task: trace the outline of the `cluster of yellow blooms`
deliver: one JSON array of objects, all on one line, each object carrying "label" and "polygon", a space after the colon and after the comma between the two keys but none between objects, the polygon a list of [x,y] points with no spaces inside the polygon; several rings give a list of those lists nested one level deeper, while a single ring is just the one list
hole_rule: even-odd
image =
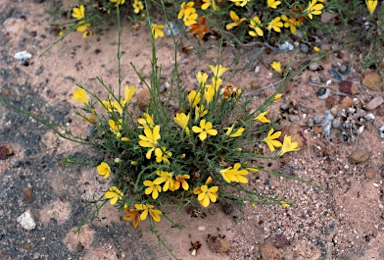
[{"label": "cluster of yellow blooms", "polygon": [[[142,182],[145,188],[144,194],[151,196],[154,201],[164,192],[175,192],[180,189],[192,192],[197,195],[197,199],[203,207],[208,207],[211,202],[217,202],[219,186],[211,184],[213,175],[207,177],[205,183],[191,189],[191,180],[194,180],[188,172],[175,172],[163,170],[171,165],[171,160],[178,158],[182,159],[186,158],[186,154],[178,154],[174,155],[164,143],[162,139],[160,125],[155,123],[152,115],[144,113],[142,118],[138,118],[138,127],[143,132],[137,134],[139,146],[146,149],[145,158],[150,161],[154,154],[156,163],[162,164],[161,169],[149,174]],[[193,138],[197,138],[204,145],[207,139],[219,135],[219,130],[214,127],[214,116],[206,108],[219,97],[224,102],[230,102],[238,99],[243,91],[229,84],[221,88],[222,82],[221,76],[229,69],[219,64],[215,66],[209,65],[213,75],[208,85],[208,74],[200,71],[195,75],[200,87],[198,91],[193,90],[186,96],[190,107],[189,114],[177,113],[173,119],[174,123],[180,128],[180,135],[188,138],[190,143],[198,142]],[[123,117],[123,113],[134,94],[136,87],[125,85],[125,95],[119,100],[100,100],[99,104],[110,114],[115,114],[114,118],[108,121],[110,131],[120,142],[133,142],[129,138],[123,136],[123,119],[117,116]],[[236,162],[233,166],[225,164],[227,168],[217,170],[223,181],[230,183],[248,183],[247,176],[249,172],[257,172],[258,169],[250,167],[243,168],[242,164]],[[282,135],[280,131],[274,132],[273,127],[263,140],[272,152],[277,148],[281,148],[276,156],[281,156],[285,153],[298,150],[298,142],[291,142],[291,136],[285,136],[283,144],[277,139]],[[125,219],[133,219],[135,228],[140,220],[145,220],[148,214],[156,221],[160,221],[161,211],[154,209],[154,205],[144,204],[134,204],[134,209],[124,206],[125,210],[128,214]],[[232,124],[222,130],[222,138],[239,138],[244,132],[246,128]],[[123,199],[124,192],[113,186],[104,194],[112,205]],[[85,104],[91,104],[88,100],[86,92],[83,88],[79,88],[74,91],[72,99]],[[106,162],[102,162],[97,167],[97,172],[105,178],[109,177],[112,171],[110,165]],[[261,112],[253,119],[266,125],[271,122],[266,116],[268,112]],[[92,124],[98,123],[97,118],[84,118]],[[130,161],[131,165],[138,166],[138,161]],[[274,101],[283,95],[279,94],[274,97]],[[118,163],[122,161],[118,157],[114,162]],[[96,111],[92,108],[92,114],[96,116]]]}]

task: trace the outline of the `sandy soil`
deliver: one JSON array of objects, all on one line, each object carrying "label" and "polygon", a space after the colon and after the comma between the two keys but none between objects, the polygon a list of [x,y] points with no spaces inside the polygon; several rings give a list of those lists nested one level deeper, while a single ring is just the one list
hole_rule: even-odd
[{"label": "sandy soil", "polygon": [[[219,204],[206,211],[204,217],[193,218],[186,211],[171,215],[175,222],[185,225],[183,230],[172,228],[170,223],[163,221],[158,226],[159,232],[178,257],[185,259],[384,259],[384,165],[383,161],[384,139],[379,138],[378,129],[384,122],[384,104],[369,111],[375,117],[362,122],[365,131],[346,142],[340,140],[341,129],[333,129],[330,136],[323,136],[321,126],[312,123],[315,115],[323,117],[328,108],[325,101],[315,96],[321,87],[327,87],[335,98],[341,98],[340,81],[332,78],[327,70],[347,63],[351,72],[342,79],[353,82],[359,92],[349,96],[355,99],[346,106],[354,107],[357,112],[367,110],[366,106],[374,97],[383,96],[383,89],[376,91],[362,84],[363,71],[360,65],[364,45],[358,48],[340,50],[319,61],[320,68],[315,71],[307,70],[300,74],[286,90],[285,96],[269,109],[271,119],[279,119],[278,124],[285,131],[294,131],[303,148],[298,152],[287,156],[280,162],[256,161],[254,165],[261,165],[267,170],[278,170],[285,174],[314,182],[322,188],[262,172],[250,176],[250,188],[264,195],[275,196],[295,203],[289,208],[273,205],[251,205],[246,203],[244,209],[237,209],[229,215],[223,213]],[[92,209],[82,201],[104,190],[108,185],[93,169],[62,165],[59,160],[68,155],[89,156],[92,151],[59,138],[53,131],[1,104],[0,109],[0,146],[9,145],[13,150],[13,155],[0,162],[0,259],[171,259],[170,255],[163,250],[159,251],[156,236],[150,232],[148,224],[144,222],[137,229],[121,219],[123,215],[110,206],[103,208],[98,218],[89,219],[78,236],[72,232]],[[103,91],[95,76],[101,77],[108,86],[117,87],[117,64],[116,57],[117,35],[113,21],[97,35],[84,40],[79,33],[71,34],[45,55],[38,57],[58,36],[49,26],[49,16],[43,13],[50,3],[41,3],[4,1],[0,8],[0,89],[0,97],[9,99],[15,105],[47,119],[53,123],[67,126],[76,134],[85,136],[89,128],[74,113],[79,105],[70,99],[76,83],[102,95]],[[232,68],[236,56],[241,58],[232,81],[254,100],[254,108],[275,90],[279,77],[268,65],[274,60],[280,60],[285,67],[293,53],[258,55],[258,49],[238,49],[232,46],[223,48],[222,64]],[[122,72],[124,83],[136,86],[138,90],[144,88],[131,66],[131,61],[143,76],[149,78],[150,62],[150,44],[148,30],[144,24],[138,33],[133,32],[128,21],[123,20],[122,49]],[[178,36],[180,75],[187,90],[194,88],[196,72],[216,63],[218,48],[215,41],[201,42],[195,39]],[[173,45],[171,37],[156,40],[159,62],[163,67],[164,83],[168,81],[173,65]],[[231,246],[229,254],[212,253],[206,244],[209,236],[224,236]],[[28,209],[37,223],[35,230],[25,231],[15,220]],[[23,49],[33,54],[28,66],[21,65],[12,57]],[[298,54],[291,67],[296,68],[317,54]],[[361,157],[369,159],[356,163],[350,163],[351,152],[363,149]],[[340,109],[347,101],[331,104],[337,119],[344,121]],[[203,245],[195,257],[190,255],[191,242],[201,241]],[[200,51],[200,56],[179,51],[185,46],[193,46]],[[331,49],[335,43],[323,40],[322,49]]]}]

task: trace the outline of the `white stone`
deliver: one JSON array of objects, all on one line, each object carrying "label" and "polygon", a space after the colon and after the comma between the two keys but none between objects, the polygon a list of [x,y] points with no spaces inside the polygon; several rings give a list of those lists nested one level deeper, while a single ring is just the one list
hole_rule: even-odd
[{"label": "white stone", "polygon": [[32,216],[32,214],[28,211],[25,212],[17,218],[17,221],[24,229],[29,231],[35,229],[36,225],[36,223]]},{"label": "white stone", "polygon": [[21,63],[26,61],[32,58],[32,54],[26,51],[23,51],[16,53],[14,56],[15,59],[19,60],[20,63],[21,61]]}]

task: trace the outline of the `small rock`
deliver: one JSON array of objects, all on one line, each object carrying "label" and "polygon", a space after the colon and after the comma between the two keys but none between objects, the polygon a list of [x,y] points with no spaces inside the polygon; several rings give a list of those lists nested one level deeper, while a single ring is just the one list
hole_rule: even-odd
[{"label": "small rock", "polygon": [[280,109],[283,111],[288,111],[289,109],[289,105],[285,103],[283,104],[281,104]]},{"label": "small rock", "polygon": [[336,119],[332,121],[332,127],[336,129],[339,129],[341,126],[341,121],[338,119]]},{"label": "small rock", "polygon": [[322,116],[320,115],[315,115],[313,118],[314,124],[319,125],[317,124],[321,124],[322,120]]},{"label": "small rock", "polygon": [[233,213],[234,209],[234,208],[233,204],[229,203],[223,203],[221,206],[222,209],[225,214],[229,215]]},{"label": "small rock", "polygon": [[337,71],[333,69],[328,70],[329,74],[330,72],[331,77],[336,79],[340,81],[342,80],[342,76]]},{"label": "small rock", "polygon": [[4,96],[10,96],[11,93],[10,90],[3,88],[2,87],[1,92]]},{"label": "small rock", "polygon": [[384,90],[384,84],[383,80],[380,75],[380,74],[376,72],[372,72],[368,71],[363,74],[362,84],[369,89],[376,91],[379,91]]},{"label": "small rock", "polygon": [[325,114],[325,116],[322,123],[322,132],[324,136],[329,136],[331,134],[332,122],[334,118],[330,110],[327,110]]},{"label": "small rock", "polygon": [[374,169],[370,167],[369,168],[365,170],[365,177],[368,179],[373,179],[375,177],[375,173],[376,173]]},{"label": "small rock", "polygon": [[375,97],[365,105],[365,109],[369,111],[372,110],[373,110],[378,107],[384,103],[384,98],[381,96],[377,96]]},{"label": "small rock", "polygon": [[319,67],[319,65],[316,61],[315,63],[313,63],[309,65],[309,69],[312,71],[316,71]]},{"label": "small rock", "polygon": [[171,36],[172,35],[172,31],[175,36],[179,34],[180,33],[180,29],[175,23],[171,22],[170,21],[168,25],[168,23],[165,24],[164,29],[164,31],[163,29],[165,35],[167,36]]},{"label": "small rock", "polygon": [[325,104],[328,109],[335,107],[338,102],[338,100],[337,96],[329,96],[326,100]]},{"label": "small rock", "polygon": [[310,82],[315,84],[319,84],[320,82],[320,81],[319,77],[315,76],[311,76],[310,78]]},{"label": "small rock", "polygon": [[317,36],[322,37],[324,36],[324,31],[320,29],[316,29],[316,32],[315,32]]},{"label": "small rock", "polygon": [[274,246],[277,248],[282,248],[288,245],[289,243],[288,239],[287,238],[284,234],[279,234],[275,236],[274,242]]},{"label": "small rock", "polygon": [[215,215],[216,213],[216,209],[211,207],[208,209],[208,213],[212,215]]},{"label": "small rock", "polygon": [[32,54],[26,51],[22,51],[17,53],[14,55],[14,58],[18,60],[21,65],[25,65],[29,62],[27,61],[32,58]]},{"label": "small rock", "polygon": [[344,96],[346,97],[342,97],[340,104],[340,107],[343,109],[347,109],[352,106],[354,102],[352,98],[348,96]]},{"label": "small rock", "polygon": [[258,79],[255,79],[251,81],[251,88],[252,92],[254,90],[256,90],[260,88],[260,83]]},{"label": "small rock", "polygon": [[315,135],[321,134],[322,132],[323,127],[320,125],[319,126],[315,126],[313,127],[313,131]]},{"label": "small rock", "polygon": [[290,122],[294,122],[298,123],[300,121],[300,117],[297,115],[289,115],[288,118]]},{"label": "small rock", "polygon": [[203,231],[207,228],[204,226],[199,226],[198,229],[199,231]]},{"label": "small rock", "polygon": [[370,153],[366,150],[358,149],[354,151],[353,151],[351,155],[350,155],[348,159],[349,159],[350,163],[354,164],[358,164],[367,161],[370,157]]},{"label": "small rock", "polygon": [[384,138],[384,125],[382,125],[379,129],[379,134],[381,138]]},{"label": "small rock", "polygon": [[279,249],[272,245],[268,243],[267,244],[263,244],[260,249],[260,253],[263,260],[278,260],[282,259],[281,253]]},{"label": "small rock", "polygon": [[338,67],[337,71],[338,69],[338,72],[344,75],[347,71],[348,70],[348,66],[344,64],[342,64]]},{"label": "small rock", "polygon": [[323,83],[326,83],[328,79],[326,75],[322,74],[320,77],[320,81]]},{"label": "small rock", "polygon": [[9,145],[3,145],[5,146],[0,146],[0,160],[4,160],[6,159],[13,154],[13,150],[11,146]]},{"label": "small rock", "polygon": [[229,242],[222,238],[215,236],[210,236],[208,239],[208,246],[211,251],[217,253],[223,253],[227,252],[230,248],[230,246]]},{"label": "small rock", "polygon": [[24,187],[22,191],[24,198],[25,201],[28,202],[32,201],[33,197],[32,193],[32,189],[29,187]]},{"label": "small rock", "polygon": [[24,229],[29,231],[35,229],[36,225],[35,221],[32,216],[32,214],[28,211],[25,212],[17,218],[17,221]]},{"label": "small rock", "polygon": [[278,47],[280,51],[286,52],[294,50],[294,48],[293,44],[288,41],[287,39],[283,44],[278,44]]},{"label": "small rock", "polygon": [[317,93],[317,97],[320,99],[324,100],[327,99],[330,93],[330,90],[327,88],[322,87],[322,88],[319,89]]},{"label": "small rock", "polygon": [[138,91],[136,96],[138,108],[142,111],[146,111],[146,108],[150,106],[150,102],[151,94],[149,90],[147,89],[142,89]]},{"label": "small rock", "polygon": [[360,93],[358,87],[353,82],[345,80],[341,80],[339,84],[340,86],[339,88],[340,92],[347,93],[345,94],[355,95]]},{"label": "small rock", "polygon": [[335,117],[339,115],[339,110],[338,106],[333,106],[330,110],[333,116],[334,114]]},{"label": "small rock", "polygon": [[299,48],[302,53],[308,53],[309,52],[309,48],[308,45],[304,44],[305,43],[300,43]]},{"label": "small rock", "polygon": [[313,127],[314,126],[314,122],[313,118],[309,118],[307,121],[307,126],[309,127]]}]

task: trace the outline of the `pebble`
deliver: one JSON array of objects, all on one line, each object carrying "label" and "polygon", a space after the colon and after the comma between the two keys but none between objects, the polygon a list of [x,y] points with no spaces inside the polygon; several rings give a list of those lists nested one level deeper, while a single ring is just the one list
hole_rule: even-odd
[{"label": "pebble", "polygon": [[375,72],[372,72],[368,71],[370,72],[365,72],[363,75],[362,84],[369,89],[376,91],[379,91],[384,90],[384,83],[379,73]]},{"label": "pebble", "polygon": [[307,121],[307,126],[309,127],[313,127],[314,126],[314,122],[313,118],[309,118]]},{"label": "pebble", "polygon": [[279,234],[275,236],[274,242],[274,246],[277,248],[282,248],[288,245],[289,245],[289,241],[285,235],[283,234]]},{"label": "pebble", "polygon": [[25,65],[28,64],[28,60],[32,58],[32,54],[26,51],[22,51],[17,53],[14,55],[14,58],[18,60],[21,65]]},{"label": "pebble", "polygon": [[316,35],[320,37],[323,37],[324,35],[324,31],[320,29],[316,29]]},{"label": "pebble", "polygon": [[322,120],[322,116],[320,115],[315,115],[313,118],[314,125],[315,123],[316,125],[321,124]]},{"label": "pebble", "polygon": [[378,107],[384,103],[384,98],[381,96],[377,96],[375,97],[365,105],[365,109],[369,111],[372,110],[376,109]]},{"label": "pebble", "polygon": [[339,91],[347,94],[354,95],[358,94],[360,93],[358,87],[352,81],[342,80],[339,84]]},{"label": "pebble", "polygon": [[384,138],[384,125],[382,125],[379,129],[379,134],[381,138]]},{"label": "pebble", "polygon": [[286,52],[294,50],[294,48],[293,44],[288,41],[287,39],[283,44],[278,44],[278,47],[280,51]]},{"label": "pebble", "polygon": [[324,74],[320,76],[320,80],[322,83],[326,83],[328,79],[326,75],[325,76]]},{"label": "pebble", "polygon": [[338,68],[337,70],[339,70],[337,71],[344,75],[347,71],[348,70],[348,66],[344,64],[341,64]]},{"label": "pebble", "polygon": [[309,69],[312,71],[316,71],[319,67],[319,65],[316,61],[315,63],[312,63],[309,65]]},{"label": "pebble", "polygon": [[138,106],[141,111],[146,111],[146,108],[150,106],[150,101],[151,95],[149,90],[147,89],[142,89],[138,91],[136,95],[137,103]]},{"label": "pebble", "polygon": [[354,164],[358,164],[367,161],[370,157],[370,153],[366,150],[360,149],[356,149],[358,150],[353,151],[349,157],[348,160],[349,158],[350,163]]},{"label": "pebble", "polygon": [[280,105],[280,109],[283,111],[288,111],[289,109],[289,105],[285,103]]},{"label": "pebble", "polygon": [[327,110],[325,114],[325,116],[322,123],[322,132],[324,136],[329,136],[331,134],[332,122],[334,118],[330,110]]},{"label": "pebble", "polygon": [[198,229],[199,231],[203,231],[207,228],[204,226],[199,226]]},{"label": "pebble", "polygon": [[341,126],[341,121],[338,119],[336,119],[332,121],[332,127],[336,129],[339,129]]},{"label": "pebble", "polygon": [[9,145],[2,145],[4,146],[0,146],[0,160],[4,160],[6,159],[13,154],[13,150],[11,146]]},{"label": "pebble", "polygon": [[225,253],[230,249],[230,245],[229,242],[222,238],[215,236],[210,236],[208,239],[208,246],[211,251],[217,253]]},{"label": "pebble", "polygon": [[327,99],[330,93],[330,90],[327,88],[321,87],[323,88],[320,88],[317,92],[317,96],[318,98],[323,100]]},{"label": "pebble", "polygon": [[304,44],[305,43],[300,43],[299,48],[302,53],[308,53],[309,52],[309,48],[308,45]]},{"label": "pebble", "polygon": [[340,103],[340,107],[343,109],[347,109],[353,105],[354,103],[353,99],[351,97],[347,96],[343,97],[342,98],[342,99]]},{"label": "pebble", "polygon": [[257,79],[255,79],[251,81],[251,89],[252,91],[256,90],[260,88],[260,81]]},{"label": "pebble", "polygon": [[17,218],[17,221],[24,229],[29,231],[35,229],[36,225],[36,223],[32,216],[32,214],[28,211],[25,212]]},{"label": "pebble", "polygon": [[25,201],[28,202],[32,201],[33,197],[32,190],[30,187],[24,187],[22,191],[24,198]]},{"label": "pebble", "polygon": [[369,168],[365,170],[365,177],[368,179],[373,179],[375,176],[375,170],[371,167],[369,167]]},{"label": "pebble", "polygon": [[310,82],[315,84],[319,84],[320,82],[320,81],[319,77],[315,76],[311,76],[310,78]]},{"label": "pebble", "polygon": [[278,260],[282,259],[281,253],[279,249],[272,245],[268,243],[267,244],[263,244],[260,249],[260,252],[262,259],[269,260]]}]

